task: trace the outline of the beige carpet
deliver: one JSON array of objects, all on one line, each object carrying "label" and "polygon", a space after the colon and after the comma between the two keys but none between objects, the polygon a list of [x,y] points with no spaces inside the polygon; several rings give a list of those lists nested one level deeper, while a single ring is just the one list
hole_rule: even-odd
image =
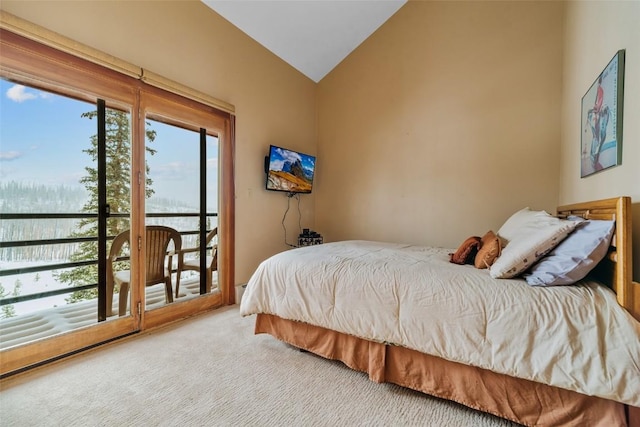
[{"label": "beige carpet", "polygon": [[0,425],[6,426],[374,426],[514,426],[510,422],[448,402],[392,385],[374,383],[364,374],[353,371],[341,364],[299,351],[269,336],[253,334],[254,317],[241,318],[235,305],[189,319],[156,331],[113,343],[37,369],[2,380],[0,396]]}]

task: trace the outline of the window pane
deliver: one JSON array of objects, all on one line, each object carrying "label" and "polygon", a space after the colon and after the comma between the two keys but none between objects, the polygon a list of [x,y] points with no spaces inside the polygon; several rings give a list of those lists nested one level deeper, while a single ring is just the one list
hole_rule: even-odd
[{"label": "window pane", "polygon": [[[164,225],[178,230],[181,234],[182,249],[199,248],[200,175],[200,133],[152,119],[147,119],[147,132],[153,131],[154,138],[151,144],[152,150],[147,149],[148,181],[148,198],[146,203],[147,225]],[[208,135],[207,140],[206,178],[207,186],[207,213],[212,214],[207,217],[206,230],[217,228],[218,182],[217,172],[218,168],[218,139]],[[181,273],[179,285],[177,279],[178,257],[172,258],[172,285],[175,297],[175,289],[179,286],[178,298],[188,298],[200,295],[199,272],[194,266],[199,255],[198,250],[182,253],[186,268]],[[162,306],[166,301],[163,293],[159,290],[152,292],[147,288],[147,309]],[[213,289],[217,289],[217,282],[214,278]]]},{"label": "window pane", "polygon": [[[50,335],[97,322],[97,208],[97,186],[95,173],[97,166],[96,105],[0,79],[2,111],[0,118],[1,160],[0,185],[0,211],[4,214],[17,214],[2,222],[0,237],[4,247],[0,249],[0,280],[3,303],[0,307],[0,313],[5,331],[9,321],[36,315],[45,310],[57,310],[73,302],[73,309],[64,311],[52,327],[42,327],[43,332],[39,336],[26,334],[21,330],[13,335],[2,333],[2,346],[6,347],[21,343],[16,337],[21,334],[24,340]],[[56,243],[55,239],[85,238],[89,241]],[[64,263],[78,263],[74,266],[52,267]],[[6,298],[18,297],[18,302],[7,303]],[[73,290],[80,285],[86,288]]]}]

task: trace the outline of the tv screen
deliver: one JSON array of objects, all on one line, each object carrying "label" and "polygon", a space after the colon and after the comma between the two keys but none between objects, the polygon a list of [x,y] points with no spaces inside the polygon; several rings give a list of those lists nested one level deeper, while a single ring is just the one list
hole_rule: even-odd
[{"label": "tv screen", "polygon": [[287,149],[271,145],[267,162],[267,173],[266,190],[281,191],[291,193],[311,193],[312,189],[315,167],[316,157]]}]

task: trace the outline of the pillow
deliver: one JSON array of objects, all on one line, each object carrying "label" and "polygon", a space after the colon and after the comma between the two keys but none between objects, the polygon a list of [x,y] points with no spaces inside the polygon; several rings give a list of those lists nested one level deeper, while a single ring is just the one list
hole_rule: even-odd
[{"label": "pillow", "polygon": [[490,268],[490,275],[494,278],[513,278],[526,270],[561,242],[577,225],[577,221],[565,220],[554,217],[544,211],[533,211],[528,208],[524,208],[512,215],[498,231],[498,236],[504,240],[502,254]]},{"label": "pillow", "polygon": [[506,246],[515,237],[519,234],[521,234],[528,224],[532,224],[535,228],[536,223],[537,224],[545,225],[543,223],[549,220],[556,220],[556,218],[543,211],[533,211],[529,208],[524,208],[510,216],[498,230],[498,235],[502,241],[502,247]]},{"label": "pillow", "polygon": [[519,230],[535,217],[536,211],[531,211],[529,207],[526,207],[521,210],[516,212],[508,218],[498,231],[498,235],[502,240],[504,246],[518,234]]},{"label": "pillow", "polygon": [[489,268],[501,254],[501,244],[500,239],[496,236],[494,232],[490,230],[481,239],[480,249],[475,257],[474,266],[479,269]]},{"label": "pillow", "polygon": [[450,262],[453,263],[462,265],[465,264],[472,264],[474,260],[480,246],[481,238],[477,236],[471,236],[464,241],[456,251],[456,252],[450,255]]},{"label": "pillow", "polygon": [[523,275],[528,284],[536,286],[570,285],[584,278],[607,254],[615,227],[615,220],[583,220],[578,217],[569,217],[570,220],[578,220],[579,222],[574,231],[545,257],[542,259]]}]

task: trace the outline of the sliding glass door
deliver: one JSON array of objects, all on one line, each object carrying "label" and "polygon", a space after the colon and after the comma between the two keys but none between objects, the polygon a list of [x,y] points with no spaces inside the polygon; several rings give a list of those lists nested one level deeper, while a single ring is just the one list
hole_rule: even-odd
[{"label": "sliding glass door", "polygon": [[0,191],[0,376],[104,342],[233,302],[233,193],[233,115],[146,83],[138,78],[140,74],[122,74],[0,29],[0,64],[2,164]]}]

